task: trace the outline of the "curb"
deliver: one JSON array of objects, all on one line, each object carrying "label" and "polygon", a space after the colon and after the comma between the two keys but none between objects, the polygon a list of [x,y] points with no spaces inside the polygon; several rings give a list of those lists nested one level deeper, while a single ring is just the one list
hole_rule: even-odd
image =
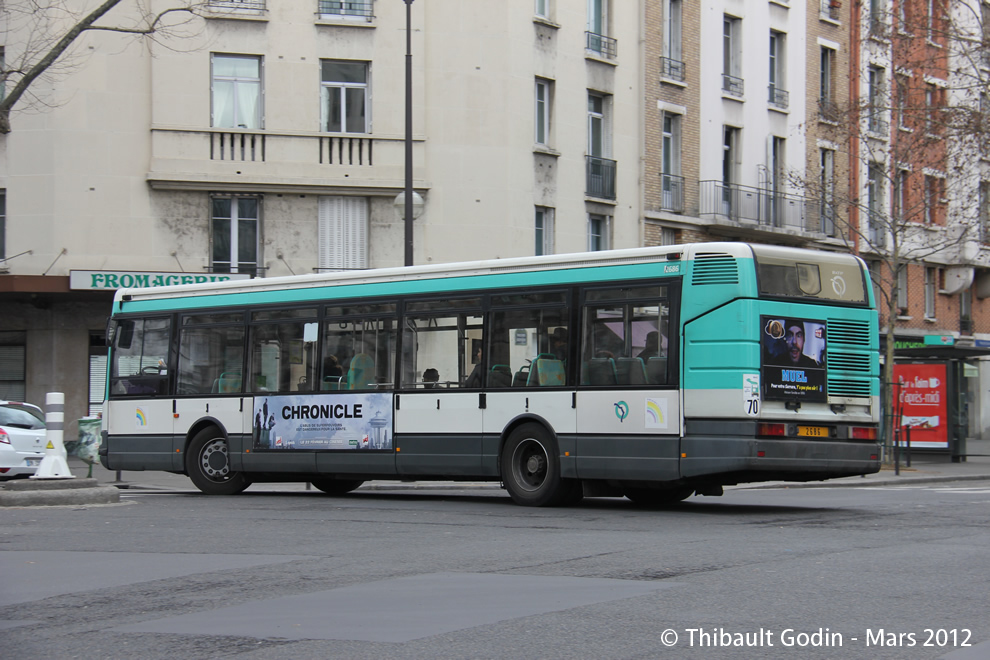
[{"label": "curb", "polygon": [[909,485],[963,481],[983,481],[990,480],[990,474],[973,475],[911,476],[879,479],[865,479],[854,482],[845,482],[839,483],[826,481],[818,482],[777,482],[749,485],[738,485],[731,488],[750,489],[786,489],[809,488],[854,488],[884,486],[905,486]]},{"label": "curb", "polygon": [[0,507],[43,506],[77,505],[86,504],[110,504],[119,502],[119,491],[116,487],[99,485],[96,479],[33,479],[8,482],[0,490]]}]

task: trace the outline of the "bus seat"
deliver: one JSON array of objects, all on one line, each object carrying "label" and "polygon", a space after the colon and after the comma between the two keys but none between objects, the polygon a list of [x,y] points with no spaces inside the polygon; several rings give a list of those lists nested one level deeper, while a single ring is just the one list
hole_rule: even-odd
[{"label": "bus seat", "polygon": [[641,358],[625,357],[621,357],[615,360],[616,376],[618,384],[625,385],[641,385],[647,383],[647,377],[644,363]]},{"label": "bus seat", "polygon": [[239,392],[241,388],[242,375],[238,372],[223,372],[217,381],[218,391],[220,393],[230,393]]},{"label": "bus seat", "polygon": [[498,364],[493,365],[489,376],[488,387],[493,388],[507,388],[511,386],[512,382],[512,374],[511,369],[508,365]]},{"label": "bus seat", "polygon": [[648,383],[653,384],[665,384],[668,382],[667,369],[667,357],[652,357],[648,359],[646,367],[647,369]]},{"label": "bus seat", "polygon": [[563,361],[556,359],[538,358],[533,364],[529,378],[531,386],[536,385],[542,387],[562,387],[566,385],[566,377]]},{"label": "bus seat", "polygon": [[524,365],[514,375],[512,382],[512,387],[525,387],[528,381],[531,365]]},{"label": "bus seat", "polygon": [[617,385],[615,363],[612,358],[594,358],[589,361],[588,366],[589,384],[594,385]]},{"label": "bus seat", "polygon": [[348,389],[353,390],[374,388],[375,380],[375,364],[373,359],[368,355],[364,353],[359,353],[354,356],[350,363],[348,371]]},{"label": "bus seat", "polygon": [[321,391],[335,391],[340,389],[342,378],[341,376],[323,376],[321,383]]}]

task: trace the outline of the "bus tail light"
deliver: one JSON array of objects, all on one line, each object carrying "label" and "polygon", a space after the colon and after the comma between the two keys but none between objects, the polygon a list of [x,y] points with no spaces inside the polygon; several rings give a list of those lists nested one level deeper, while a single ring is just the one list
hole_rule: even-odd
[{"label": "bus tail light", "polygon": [[770,423],[762,422],[757,425],[757,436],[771,436],[782,437],[786,435],[786,425],[782,423]]},{"label": "bus tail light", "polygon": [[852,427],[851,434],[852,439],[857,440],[877,440],[877,429],[873,427]]}]

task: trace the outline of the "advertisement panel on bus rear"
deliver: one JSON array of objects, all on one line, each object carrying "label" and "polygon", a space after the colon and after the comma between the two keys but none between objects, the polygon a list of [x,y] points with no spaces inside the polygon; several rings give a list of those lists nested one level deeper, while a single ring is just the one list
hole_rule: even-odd
[{"label": "advertisement panel on bus rear", "polygon": [[390,394],[369,393],[365,394],[301,395],[256,397],[253,402],[253,450],[337,450],[392,449],[392,402]]},{"label": "advertisement panel on bus rear", "polygon": [[768,400],[797,400],[809,402],[823,402],[827,401],[826,386],[826,343],[825,322],[820,320],[766,316],[761,316],[761,337],[764,398]]}]

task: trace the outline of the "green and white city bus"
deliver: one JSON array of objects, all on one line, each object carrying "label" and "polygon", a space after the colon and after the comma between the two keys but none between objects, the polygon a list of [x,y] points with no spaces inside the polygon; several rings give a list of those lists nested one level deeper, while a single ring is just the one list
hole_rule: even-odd
[{"label": "green and white city bus", "polygon": [[879,470],[877,435],[879,412],[878,321],[866,266],[853,255],[742,243],[698,244],[117,291],[109,331],[110,357],[100,461],[111,470],[160,470],[185,474],[206,494],[235,494],[256,482],[309,482],[327,494],[345,494],[368,480],[499,480],[516,503],[536,506],[574,503],[584,496],[624,496],[645,505],[678,501],[694,494],[719,495],[725,485],[771,480],[808,481],[870,473]]}]

